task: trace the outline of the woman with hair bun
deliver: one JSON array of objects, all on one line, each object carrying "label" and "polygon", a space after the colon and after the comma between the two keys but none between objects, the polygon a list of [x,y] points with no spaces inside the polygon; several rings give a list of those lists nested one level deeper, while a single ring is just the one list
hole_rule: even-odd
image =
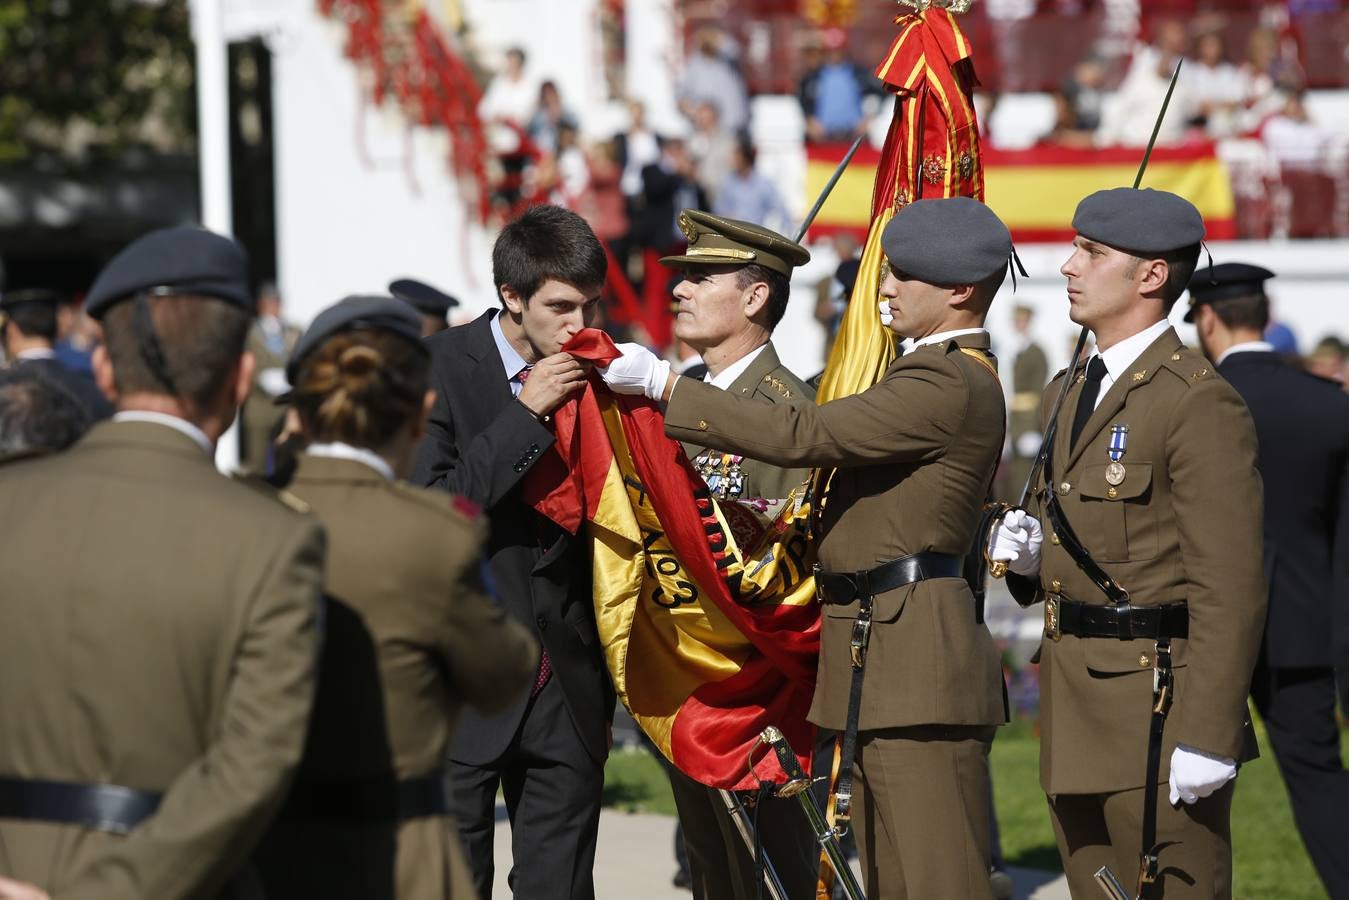
[{"label": "woman with hair bun", "polygon": [[475,891],[449,811],[442,767],[460,707],[464,702],[489,712],[509,703],[527,686],[538,664],[538,647],[532,637],[486,597],[479,574],[486,527],[469,504],[447,494],[414,489],[400,481],[409,471],[435,395],[428,389],[429,357],[420,340],[420,320],[411,308],[390,297],[351,297],[322,312],[297,344],[286,372],[293,388],[289,398],[307,443],[288,490],[309,505],[327,530],[329,561],[325,582],[326,631],[314,708],[301,767],[290,796],[257,855],[267,896],[418,900],[474,897]]}]

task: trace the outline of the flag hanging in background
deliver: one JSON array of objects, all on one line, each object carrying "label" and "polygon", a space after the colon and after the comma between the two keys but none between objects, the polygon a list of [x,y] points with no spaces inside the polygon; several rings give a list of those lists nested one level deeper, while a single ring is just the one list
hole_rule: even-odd
[{"label": "flag hanging in background", "polygon": [[[557,443],[534,467],[524,483],[525,501],[561,526],[590,542],[596,619],[605,658],[620,700],[662,753],[680,770],[702,784],[725,789],[750,789],[761,780],[781,782],[787,778],[772,754],[758,754],[752,774],[746,761],[764,727],[781,728],[808,772],[816,731],[806,720],[814,690],[821,618],[810,571],[815,557],[806,535],[810,508],[803,500],[804,487],[785,500],[716,503],[677,443],[664,435],[664,419],[656,404],[642,398],[614,396],[595,375],[584,391],[554,412]],[[606,334],[587,328],[564,347],[567,352],[603,364],[620,355]]]},{"label": "flag hanging in background", "polygon": [[[1047,145],[1018,150],[984,148],[981,154],[986,186],[986,202],[1006,224],[1017,243],[1070,242],[1075,234],[1070,223],[1078,201],[1096,190],[1130,182],[1137,169],[1138,150],[1131,148],[1102,148],[1084,149]],[[1210,240],[1230,240],[1236,237],[1235,204],[1229,178],[1213,143],[1205,142],[1176,147],[1155,147],[1143,186],[1167,190],[1190,199],[1202,213]],[[880,158],[879,152],[865,146],[859,150],[812,225],[810,233],[813,239],[846,231],[864,240],[872,224],[867,209]],[[807,195],[822,187],[848,148],[840,145],[808,145]]]},{"label": "flag hanging in background", "polygon": [[[890,331],[881,324],[877,311],[884,259],[879,238],[895,212],[917,198],[964,196],[983,200],[983,172],[972,92],[976,83],[969,44],[949,9],[930,7],[895,19],[900,31],[875,73],[897,96],[893,120],[875,167],[866,240],[852,297],[832,348],[816,397],[819,403],[858,393],[877,383],[894,358],[895,348]],[[854,186],[851,195],[856,202],[860,193]]]}]

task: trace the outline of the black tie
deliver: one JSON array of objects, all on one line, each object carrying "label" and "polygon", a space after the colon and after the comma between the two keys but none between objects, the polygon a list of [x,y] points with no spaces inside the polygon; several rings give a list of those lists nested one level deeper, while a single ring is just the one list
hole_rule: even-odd
[{"label": "black tie", "polygon": [[1086,369],[1085,381],[1078,402],[1072,429],[1070,447],[1075,447],[1079,437],[1095,408],[1103,379],[1108,372],[1100,354],[1092,356]]}]

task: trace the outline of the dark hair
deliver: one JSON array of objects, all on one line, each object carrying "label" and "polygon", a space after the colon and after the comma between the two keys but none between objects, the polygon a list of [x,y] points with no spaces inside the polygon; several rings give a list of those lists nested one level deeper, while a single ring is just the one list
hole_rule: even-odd
[{"label": "dark hair", "polygon": [[494,282],[500,295],[502,286],[509,286],[526,302],[549,279],[561,281],[581,290],[604,285],[608,262],[604,248],[584,218],[560,206],[545,204],[529,208],[518,218],[504,227],[494,243],[492,257]]},{"label": "dark hair", "polygon": [[756,164],[757,152],[756,147],[752,141],[746,137],[742,137],[736,142],[737,149],[746,162],[747,165],[752,168]]},{"label": "dark hair", "polygon": [[91,423],[87,409],[70,390],[31,367],[22,366],[0,372],[0,458],[20,453],[35,451],[61,451],[83,436]]},{"label": "dark hair", "polygon": [[790,294],[790,280],[785,276],[773,270],[758,264],[748,264],[736,270],[736,286],[742,290],[757,282],[767,283],[769,294],[766,306],[767,325],[771,332],[784,316]]},{"label": "dark hair", "polygon": [[307,355],[297,375],[292,401],[311,442],[337,441],[372,449],[383,447],[420,410],[429,384],[429,357],[420,343],[386,330],[367,328],[335,333]]},{"label": "dark hair", "polygon": [[23,335],[30,338],[41,338],[53,343],[56,339],[58,327],[57,308],[53,302],[24,302],[11,307],[5,314],[5,318],[14,324]]},{"label": "dark hair", "polygon": [[[178,398],[194,411],[206,410],[215,402],[243,352],[252,320],[251,313],[230,302],[218,298],[187,295],[149,297],[150,318]],[[101,317],[105,340],[118,391],[123,394],[138,393],[167,394],[168,390],[145,358],[134,321],[135,299],[115,303]]]},{"label": "dark hair", "polygon": [[527,60],[527,55],[523,48],[516,46],[512,46],[506,50],[505,54],[507,57],[514,56],[518,59],[520,64],[523,65]]},{"label": "dark hair", "polygon": [[1263,291],[1241,296],[1225,298],[1218,302],[1210,304],[1215,314],[1229,329],[1252,329],[1263,333],[1269,322],[1269,302]]},{"label": "dark hair", "polygon": [[1178,299],[1184,294],[1196,268],[1201,247],[1199,243],[1147,257],[1140,257],[1140,259],[1150,259],[1159,258],[1168,263],[1168,278],[1163,291],[1164,312],[1169,313]]}]

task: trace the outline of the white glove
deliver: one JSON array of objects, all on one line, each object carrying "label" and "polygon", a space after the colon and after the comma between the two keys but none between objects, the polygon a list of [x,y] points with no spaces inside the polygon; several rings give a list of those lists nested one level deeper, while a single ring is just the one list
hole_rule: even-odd
[{"label": "white glove", "polygon": [[878,302],[880,319],[883,326],[888,327],[892,320],[892,312],[890,307],[888,298],[882,297]]},{"label": "white glove", "polygon": [[990,534],[988,551],[990,560],[1007,562],[1009,571],[1024,576],[1034,576],[1040,568],[1041,549],[1043,541],[1043,533],[1040,523],[1023,510],[1011,510],[995,525]]},{"label": "white glove", "polygon": [[606,368],[600,369],[603,380],[615,393],[633,395],[644,395],[650,399],[659,401],[664,391],[671,368],[670,363],[659,358],[648,349],[637,343],[624,343],[616,345],[623,355],[614,361]]},{"label": "white glove", "polygon": [[1170,760],[1169,792],[1169,802],[1178,807],[1180,803],[1191,804],[1209,795],[1237,776],[1237,766],[1235,761],[1229,758],[1214,755],[1182,745],[1177,745]]},{"label": "white glove", "polygon": [[1030,431],[1022,434],[1017,438],[1015,444],[1018,454],[1025,458],[1034,458],[1038,453],[1040,449],[1042,440],[1042,435],[1038,432]]},{"label": "white glove", "polygon": [[275,367],[261,370],[258,374],[257,381],[259,386],[269,395],[273,397],[279,396],[289,390],[291,386],[287,380],[284,368]]}]

